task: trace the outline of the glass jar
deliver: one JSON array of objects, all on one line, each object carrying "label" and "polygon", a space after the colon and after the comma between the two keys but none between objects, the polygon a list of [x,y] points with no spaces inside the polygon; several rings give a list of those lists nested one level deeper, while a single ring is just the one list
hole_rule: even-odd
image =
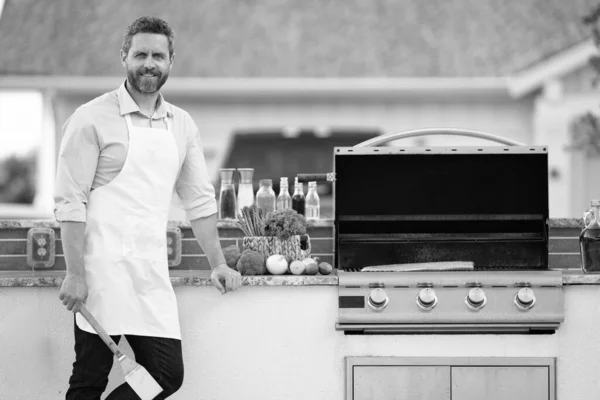
[{"label": "glass jar", "polygon": [[280,190],[279,194],[277,198],[277,210],[282,210],[291,208],[292,199],[289,193],[288,184],[288,177],[280,177]]},{"label": "glass jar", "polygon": [[585,226],[580,235],[580,246],[582,261],[582,269],[584,273],[600,273],[600,200],[592,200],[591,203],[592,208],[586,211],[583,218]]},{"label": "glass jar", "polygon": [[308,190],[305,201],[305,215],[308,220],[314,220],[320,218],[320,200],[317,191],[317,185],[316,181],[312,181],[308,183]]},{"label": "glass jar", "polygon": [[255,200],[255,196],[253,186],[253,178],[254,168],[238,168],[237,170],[239,174],[239,180],[237,200],[237,206],[238,212],[241,212],[242,208],[251,206]]},{"label": "glass jar", "polygon": [[219,219],[236,219],[236,197],[235,188],[233,182],[233,176],[235,172],[235,169],[220,169],[221,181],[220,196]]},{"label": "glass jar", "polygon": [[275,193],[272,188],[272,179],[263,179],[259,181],[259,189],[256,194],[256,203],[257,207],[261,209],[266,213],[273,212],[276,206],[276,197]]}]

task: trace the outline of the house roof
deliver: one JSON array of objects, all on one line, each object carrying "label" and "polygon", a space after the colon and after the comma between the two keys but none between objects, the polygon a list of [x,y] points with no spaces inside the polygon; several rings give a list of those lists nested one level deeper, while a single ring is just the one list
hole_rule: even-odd
[{"label": "house roof", "polygon": [[123,76],[118,54],[126,26],[140,15],[156,15],[168,21],[176,32],[176,59],[171,75],[182,77],[442,77],[504,77],[525,69],[583,41],[588,36],[580,18],[598,1],[594,0],[523,0],[515,1],[493,0],[339,0],[275,0],[252,1],[226,0],[101,0],[6,0],[0,22],[0,75]]}]

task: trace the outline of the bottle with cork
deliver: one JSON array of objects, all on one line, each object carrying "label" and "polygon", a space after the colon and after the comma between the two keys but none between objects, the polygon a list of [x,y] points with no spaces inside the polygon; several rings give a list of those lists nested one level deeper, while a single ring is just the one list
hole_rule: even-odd
[{"label": "bottle with cork", "polygon": [[308,220],[315,220],[320,218],[320,199],[317,192],[317,181],[312,181],[308,183],[308,192],[305,199],[305,215]]},{"label": "bottle with cork", "polygon": [[292,197],[292,209],[296,211],[298,214],[305,215],[305,198],[303,190],[303,183],[299,182],[297,176],[295,179],[295,189],[294,193]]},{"label": "bottle with cork", "polygon": [[584,273],[600,273],[600,200],[591,200],[591,208],[584,213],[584,228],[580,235],[580,246],[582,261],[582,269]]},{"label": "bottle with cork", "polygon": [[288,209],[292,207],[292,199],[289,193],[288,184],[288,177],[280,177],[280,190],[279,194],[277,198],[277,210],[281,210]]}]

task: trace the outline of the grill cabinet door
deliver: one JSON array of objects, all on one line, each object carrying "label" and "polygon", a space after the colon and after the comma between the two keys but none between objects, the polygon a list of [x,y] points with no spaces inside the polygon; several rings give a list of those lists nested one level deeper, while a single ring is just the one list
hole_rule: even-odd
[{"label": "grill cabinet door", "polygon": [[452,367],[452,400],[530,400],[550,400],[549,385],[549,367],[539,366],[469,366],[467,367]]},{"label": "grill cabinet door", "polygon": [[400,400],[404,399],[419,400],[450,400],[450,368],[446,366],[400,366],[396,365],[366,366],[353,366],[353,382],[354,400]]}]

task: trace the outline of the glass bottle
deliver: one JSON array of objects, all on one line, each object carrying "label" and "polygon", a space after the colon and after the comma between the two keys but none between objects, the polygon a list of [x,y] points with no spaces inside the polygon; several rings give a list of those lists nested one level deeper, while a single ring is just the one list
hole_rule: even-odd
[{"label": "glass bottle", "polygon": [[295,189],[294,193],[292,197],[292,207],[298,214],[305,215],[305,198],[303,190],[303,183],[299,182],[297,176],[295,179]]},{"label": "glass bottle", "polygon": [[233,182],[233,176],[236,169],[220,169],[221,181],[220,196],[219,219],[236,219],[236,199],[235,188]]},{"label": "glass bottle", "polygon": [[282,210],[291,208],[292,199],[289,193],[288,186],[288,177],[280,177],[280,190],[279,194],[277,198],[277,210]]},{"label": "glass bottle", "polygon": [[312,220],[319,219],[320,215],[320,200],[317,191],[317,185],[316,181],[311,181],[308,185],[308,190],[305,201],[305,215],[307,219]]},{"label": "glass bottle", "polygon": [[276,206],[276,197],[275,193],[272,188],[272,179],[263,179],[258,182],[260,186],[256,196],[256,206],[262,209],[267,213],[274,211]]},{"label": "glass bottle", "polygon": [[253,186],[253,178],[254,168],[238,168],[237,170],[240,176],[237,199],[237,208],[238,212],[241,212],[242,208],[254,204],[255,198]]},{"label": "glass bottle", "polygon": [[600,200],[592,200],[591,203],[592,208],[591,208],[584,213],[584,224],[585,226],[580,235],[580,246],[582,261],[582,269],[584,273],[600,273]]}]

